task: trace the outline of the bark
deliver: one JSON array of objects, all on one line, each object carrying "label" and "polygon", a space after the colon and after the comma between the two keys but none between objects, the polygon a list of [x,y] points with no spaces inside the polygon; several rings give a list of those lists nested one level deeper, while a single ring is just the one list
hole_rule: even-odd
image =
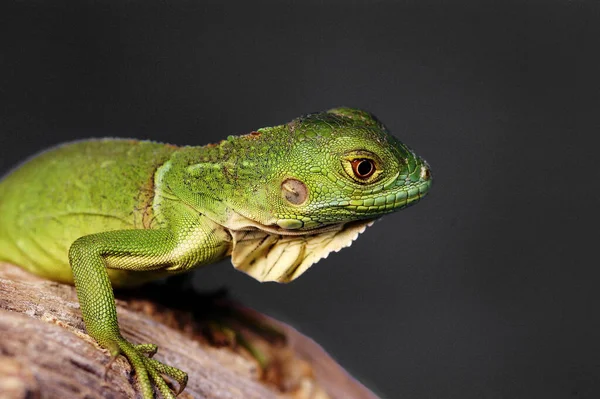
[{"label": "bark", "polygon": [[[146,299],[139,299],[140,293],[117,295],[117,310],[123,335],[135,343],[152,342],[160,347],[154,358],[187,371],[190,381],[179,398],[244,399],[269,399],[273,398],[316,399],[336,398],[376,399],[375,395],[351,377],[315,343],[292,328],[220,299],[211,299],[221,314],[224,309],[234,309],[233,326],[240,315],[273,324],[285,334],[285,341],[273,338],[272,334],[258,333],[239,324],[244,338],[265,356],[264,368],[230,333],[237,330],[201,319],[202,313],[209,314],[210,304],[195,309],[178,307],[175,302],[158,304],[152,294],[142,291]],[[108,367],[110,355],[85,333],[75,292],[73,287],[39,279],[11,265],[0,264],[0,398],[139,398],[135,378],[127,361],[121,355]],[[189,292],[175,296],[161,291],[164,296],[188,304],[202,303],[202,299]]]}]

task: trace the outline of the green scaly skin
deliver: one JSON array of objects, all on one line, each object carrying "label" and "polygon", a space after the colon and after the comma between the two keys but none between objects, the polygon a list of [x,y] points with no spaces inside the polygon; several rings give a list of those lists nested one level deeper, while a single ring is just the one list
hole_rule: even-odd
[{"label": "green scaly skin", "polygon": [[[153,398],[155,385],[165,398],[175,397],[160,374],[174,378],[184,390],[187,380],[185,372],[151,359],[157,348],[151,344],[133,345],[120,334],[112,288],[138,285],[147,281],[219,261],[245,245],[243,239],[236,245],[235,231],[260,231],[277,241],[286,239],[308,240],[334,228],[374,219],[417,202],[430,189],[431,179],[428,165],[411,150],[392,136],[378,120],[364,111],[338,107],[329,111],[300,117],[287,124],[258,130],[248,135],[229,138],[218,144],[201,147],[181,147],[145,141],[110,139],[80,141],[53,148],[32,158],[8,174],[0,183],[0,259],[16,264],[31,272],[52,280],[75,284],[86,329],[91,336],[114,356],[125,354],[136,372],[144,398]],[[297,277],[287,274],[273,278],[285,282]],[[298,267],[298,260],[289,267]]]}]

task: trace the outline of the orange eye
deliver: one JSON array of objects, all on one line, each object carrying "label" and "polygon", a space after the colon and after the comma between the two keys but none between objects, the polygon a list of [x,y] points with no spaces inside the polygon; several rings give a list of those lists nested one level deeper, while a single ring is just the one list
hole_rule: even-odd
[{"label": "orange eye", "polygon": [[376,169],[374,161],[367,159],[361,158],[363,159],[355,159],[350,161],[354,175],[360,179],[366,179],[370,177],[374,173]]}]

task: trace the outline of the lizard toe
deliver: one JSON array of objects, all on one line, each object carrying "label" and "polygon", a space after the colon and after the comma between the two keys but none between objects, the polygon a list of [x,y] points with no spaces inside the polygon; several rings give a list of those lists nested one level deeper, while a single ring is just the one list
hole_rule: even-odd
[{"label": "lizard toe", "polygon": [[[119,338],[118,343],[121,353],[125,355],[129,361],[137,377],[142,395],[144,399],[154,399],[154,385],[165,399],[174,399],[185,387],[187,383],[187,374],[179,369],[164,364],[144,355],[151,356],[157,352],[158,347],[153,344],[142,344],[136,345],[132,344],[123,338]],[[179,388],[175,394],[172,391],[161,374],[163,374],[174,379],[179,384]]]}]

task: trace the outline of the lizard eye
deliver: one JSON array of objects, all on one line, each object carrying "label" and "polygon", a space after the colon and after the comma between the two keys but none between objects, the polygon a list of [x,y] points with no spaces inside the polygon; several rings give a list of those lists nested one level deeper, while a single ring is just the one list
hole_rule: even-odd
[{"label": "lizard eye", "polygon": [[354,151],[348,154],[346,154],[342,160],[342,165],[346,174],[359,184],[371,184],[377,181],[382,177],[384,172],[380,158],[376,155],[370,152],[362,150],[363,151]]},{"label": "lizard eye", "polygon": [[376,169],[376,166],[373,160],[367,159],[355,159],[351,161],[352,170],[355,176],[360,179],[366,179],[373,175]]}]

